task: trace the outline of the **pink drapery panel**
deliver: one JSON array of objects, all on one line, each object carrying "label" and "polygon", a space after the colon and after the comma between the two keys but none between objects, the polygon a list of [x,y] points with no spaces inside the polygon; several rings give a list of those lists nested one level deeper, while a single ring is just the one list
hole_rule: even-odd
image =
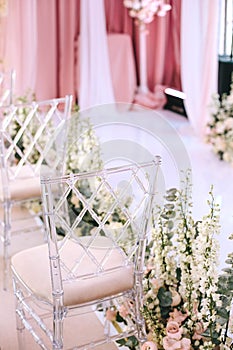
[{"label": "pink drapery panel", "polygon": [[148,80],[148,85],[151,91],[155,91],[157,86],[162,85],[172,87],[181,91],[180,72],[180,5],[180,0],[172,0],[168,2],[172,5],[172,10],[167,12],[166,16],[164,17],[155,16],[154,21],[148,25],[149,33],[147,39],[147,50]]},{"label": "pink drapery panel", "polygon": [[[38,99],[60,96],[71,92],[76,98],[78,89],[77,68],[79,63],[78,46],[80,7],[80,0],[39,0],[9,0],[9,15],[7,19],[7,40],[5,41],[7,54],[7,67],[16,68],[17,74],[17,93],[21,95],[29,88],[35,93]],[[154,21],[148,25],[149,33],[147,37],[148,82],[149,88],[153,91],[156,84],[168,85],[180,89],[179,72],[179,12],[180,0],[169,0],[173,8],[164,19],[155,17]],[[105,0],[106,26],[108,33],[129,34],[131,39],[135,64],[137,71],[139,66],[138,30],[123,4],[123,0]],[[4,50],[4,44],[1,49]]]},{"label": "pink drapery panel", "polygon": [[108,33],[123,33],[128,34],[132,37],[132,41],[133,40],[134,33],[134,25],[133,20],[128,14],[128,10],[123,4],[123,0],[105,0],[105,4],[106,24],[106,28]]},{"label": "pink drapery panel", "polygon": [[[7,19],[8,19],[7,15],[8,11],[7,11],[6,15],[0,16],[0,67],[1,71],[4,71],[6,67],[5,59],[6,53],[6,40],[5,40],[7,36]],[[8,7],[7,8],[8,10]]]},{"label": "pink drapery panel", "polygon": [[[147,43],[147,50],[148,86],[152,92],[154,90],[156,85],[167,85],[181,90],[180,75],[180,35],[180,10],[181,4],[180,0],[166,1],[172,5],[172,10],[167,13],[166,17],[162,18],[155,16],[154,21],[147,25],[148,30]],[[105,0],[106,20],[107,29],[108,33],[125,33],[130,34],[135,55],[135,61],[137,72],[139,68],[139,41],[138,28],[134,24],[133,19],[129,16],[128,11],[123,5],[123,1]]]},{"label": "pink drapery panel", "polygon": [[36,81],[35,90],[37,100],[45,99],[49,99],[55,97],[59,97],[58,82],[58,64],[59,60],[58,41],[58,24],[56,0],[42,0],[36,1],[37,9],[37,32],[38,44],[36,53],[37,55],[37,63],[35,71],[36,73]]},{"label": "pink drapery panel", "polygon": [[193,2],[182,0],[182,7],[181,36],[181,73],[183,90],[186,95],[185,106],[188,117],[197,135],[204,136],[205,128],[209,114],[209,106],[211,102],[211,97],[213,93],[217,91],[217,85],[218,59],[217,55],[218,9],[219,4],[218,0],[197,0]]},{"label": "pink drapery panel", "polygon": [[79,105],[81,109],[84,109],[96,105],[107,103],[114,103],[114,96],[110,68],[108,48],[106,29],[104,6],[103,0],[81,0],[80,7],[80,53],[79,57],[80,61],[80,70],[79,74],[80,78]]},{"label": "pink drapery panel", "polygon": [[4,64],[6,70],[13,68],[16,70],[16,75],[15,94],[17,97],[25,94],[29,89],[34,92],[35,91],[36,77],[35,73],[37,65],[37,31],[36,0],[8,0],[8,15],[6,21],[6,35],[4,49],[5,53]]},{"label": "pink drapery panel", "polygon": [[167,13],[167,18],[166,35],[165,58],[164,77],[163,75],[164,80],[164,84],[168,86],[182,91],[182,88],[180,74],[180,58],[181,60],[180,51],[180,31],[181,9],[181,0],[171,0],[170,3],[173,9]]},{"label": "pink drapery panel", "polygon": [[78,64],[78,42],[80,22],[80,1],[74,0],[59,0],[58,13],[59,27],[58,25],[59,45],[59,60],[57,69],[58,77],[58,90],[60,95],[71,94],[75,97],[77,97],[78,93],[77,68]]}]

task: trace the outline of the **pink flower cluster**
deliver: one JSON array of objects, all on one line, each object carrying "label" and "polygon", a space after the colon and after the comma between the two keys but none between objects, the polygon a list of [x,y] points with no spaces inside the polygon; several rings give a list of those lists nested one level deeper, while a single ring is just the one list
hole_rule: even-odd
[{"label": "pink flower cluster", "polygon": [[[171,320],[167,322],[166,331],[166,335],[163,339],[163,349],[166,350],[190,350],[191,346],[191,342],[189,338],[182,337],[183,332],[183,328],[180,326],[178,322]],[[141,350],[156,350],[158,349],[156,344],[152,341],[146,341],[141,348]]]},{"label": "pink flower cluster", "polygon": [[184,350],[190,350],[191,343],[190,339],[186,338],[182,338],[183,328],[181,327],[180,326],[178,322],[174,321],[170,320],[172,321],[168,321],[166,328],[166,334],[167,334],[163,339],[163,346],[165,350],[177,350],[175,349]]}]

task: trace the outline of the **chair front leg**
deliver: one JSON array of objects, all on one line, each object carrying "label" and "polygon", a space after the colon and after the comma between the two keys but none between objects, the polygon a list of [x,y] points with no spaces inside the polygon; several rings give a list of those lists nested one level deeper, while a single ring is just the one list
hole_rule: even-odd
[{"label": "chair front leg", "polygon": [[62,350],[63,348],[63,323],[65,314],[61,296],[55,296],[54,298],[53,317],[53,350]]},{"label": "chair front leg", "polygon": [[24,316],[24,311],[22,303],[22,295],[20,298],[21,293],[17,282],[15,278],[13,276],[13,286],[15,298],[15,302],[16,322],[16,326],[17,332],[18,344],[19,350],[24,350],[25,346],[24,337],[24,331],[25,327],[23,322],[22,320],[24,319],[25,315]]},{"label": "chair front leg", "polygon": [[9,201],[4,202],[4,216],[3,221],[4,219],[3,236],[3,282],[3,286],[4,290],[7,290],[7,286],[9,278],[8,277],[10,269],[10,265],[9,260],[10,259],[9,254],[9,249],[11,238],[11,209],[12,207]]}]

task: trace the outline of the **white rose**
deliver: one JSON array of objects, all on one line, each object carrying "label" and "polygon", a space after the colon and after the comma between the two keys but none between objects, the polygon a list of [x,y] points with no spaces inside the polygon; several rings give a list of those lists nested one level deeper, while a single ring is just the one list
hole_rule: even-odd
[{"label": "white rose", "polygon": [[220,151],[224,151],[226,148],[226,144],[225,139],[224,141],[221,137],[217,137],[215,140],[215,149],[216,149]]},{"label": "white rose", "polygon": [[232,105],[233,103],[233,94],[229,94],[231,95],[228,95],[226,100],[227,100],[228,103]]},{"label": "white rose", "polygon": [[227,162],[231,162],[232,160],[232,155],[231,157],[230,153],[227,152],[223,154],[223,160]]},{"label": "white rose", "polygon": [[233,127],[233,118],[231,117],[227,118],[224,122],[225,128],[228,129],[232,129]]},{"label": "white rose", "polygon": [[225,126],[223,122],[217,122],[216,125],[216,129],[217,133],[223,133],[225,130]]}]

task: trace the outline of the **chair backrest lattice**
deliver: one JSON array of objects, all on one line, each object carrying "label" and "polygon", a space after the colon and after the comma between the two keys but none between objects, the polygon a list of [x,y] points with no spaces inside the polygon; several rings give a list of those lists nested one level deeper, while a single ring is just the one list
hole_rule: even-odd
[{"label": "chair backrest lattice", "polygon": [[[160,158],[156,156],[155,160],[141,164],[127,165],[96,171],[65,175],[60,177],[41,176],[41,181],[45,221],[47,229],[51,263],[53,265],[55,260],[59,263],[60,272],[53,275],[55,286],[60,285],[71,280],[85,279],[103,274],[107,274],[116,269],[130,267],[142,268],[143,261],[138,265],[137,259],[142,245],[144,246],[150,230],[151,211],[156,193],[157,178]],[[114,260],[116,256],[120,257],[119,264],[115,265]],[[73,246],[78,247],[72,257]]]},{"label": "chair backrest lattice", "polygon": [[[25,103],[13,104],[8,106],[0,107],[1,131],[0,149],[2,161],[1,160],[2,165],[7,171],[7,176],[9,180],[14,180],[20,175],[22,175],[22,169],[26,166],[31,174],[39,176],[41,164],[44,159],[46,145],[53,135],[57,127],[61,127],[61,123],[68,119],[63,116],[68,114],[71,107],[71,96],[67,96],[64,98],[59,98],[40,102],[36,101]],[[49,159],[47,159],[47,166],[49,166]]]}]

